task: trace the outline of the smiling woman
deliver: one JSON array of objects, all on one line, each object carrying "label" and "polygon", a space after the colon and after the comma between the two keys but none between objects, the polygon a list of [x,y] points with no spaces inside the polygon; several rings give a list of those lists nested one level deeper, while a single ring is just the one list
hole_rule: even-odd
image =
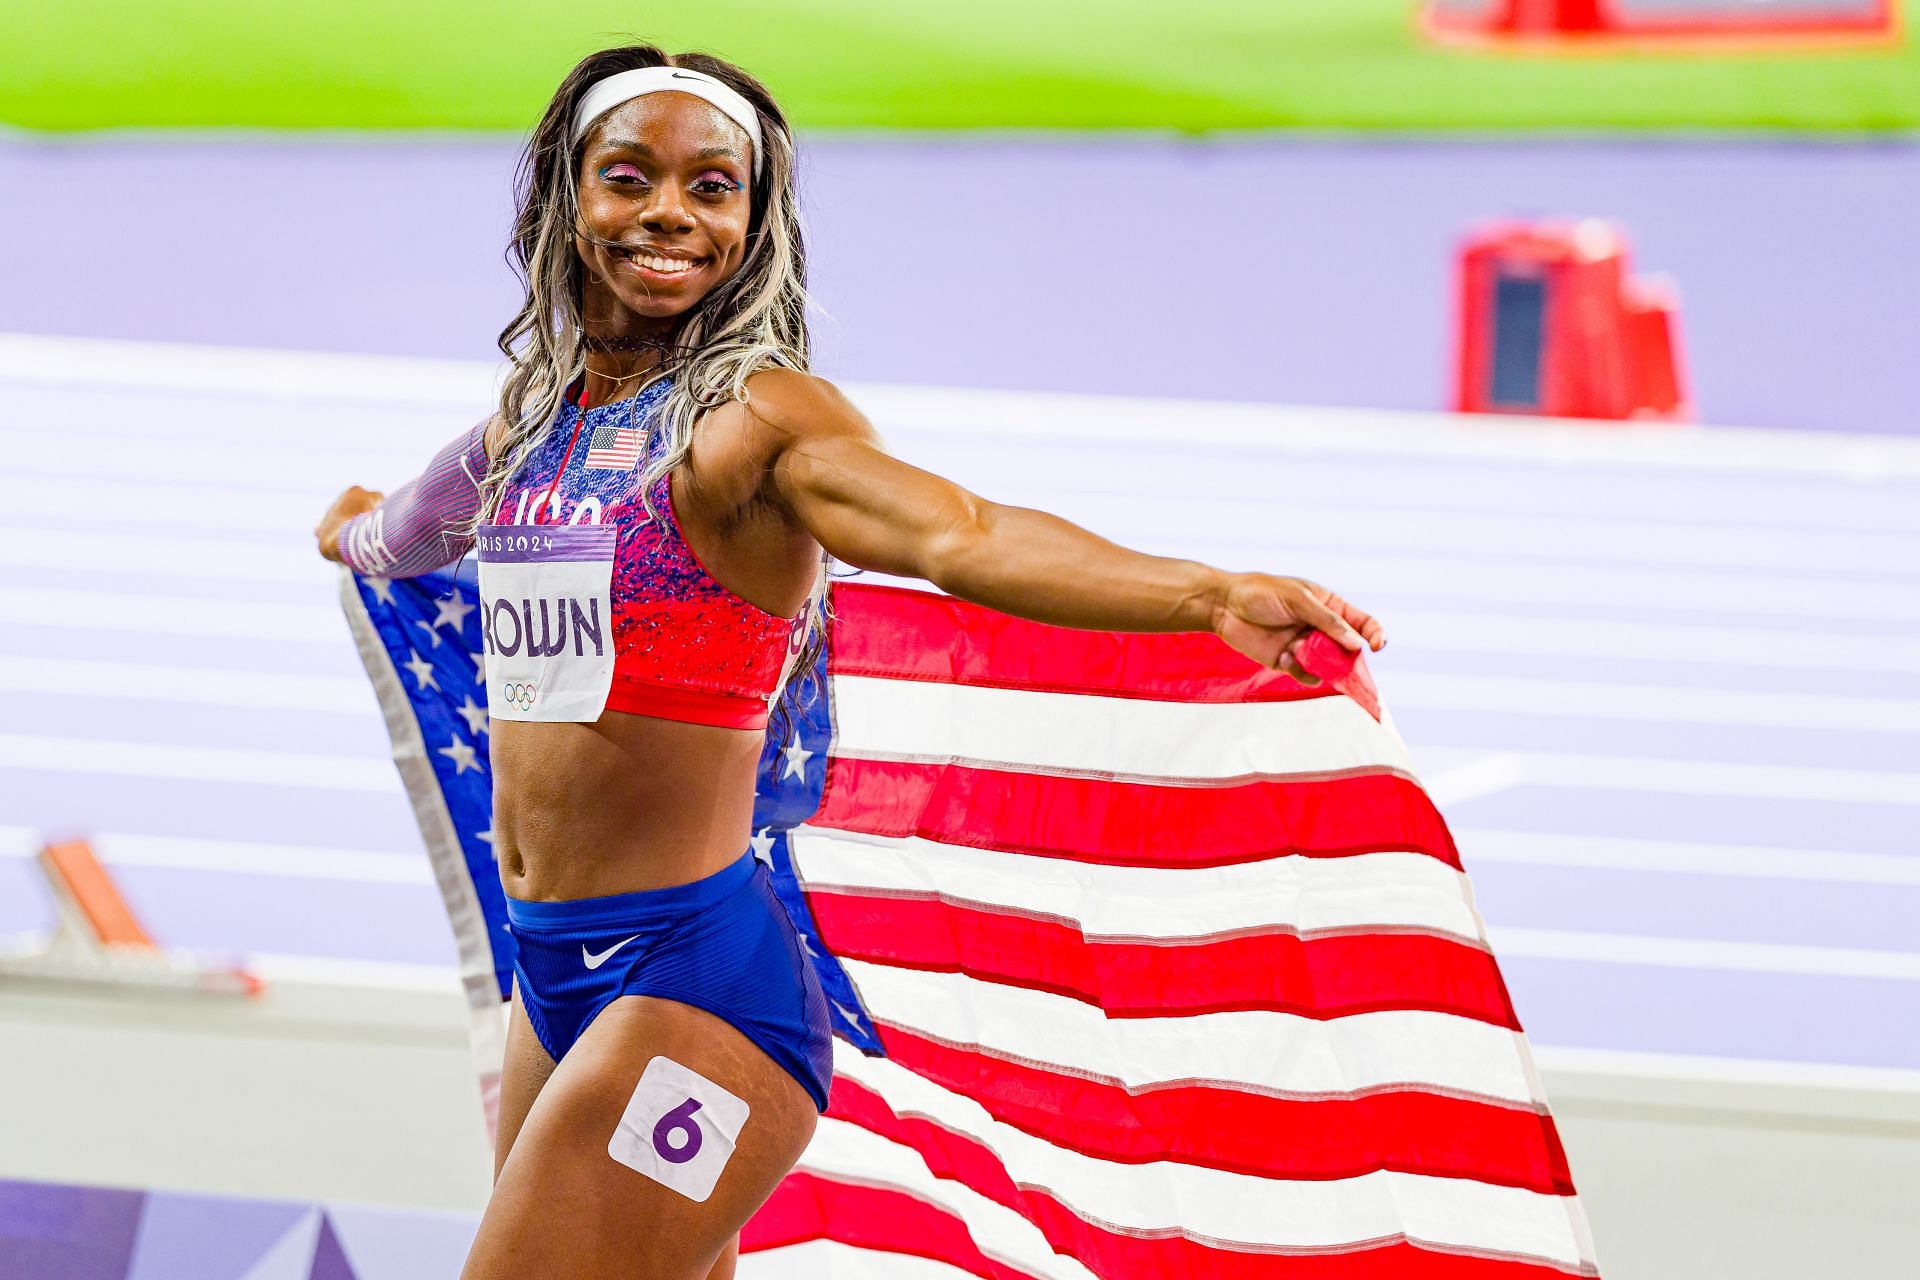
[{"label": "smiling woman", "polygon": [[801,1155],[828,1100],[831,1070],[825,997],[749,839],[755,778],[771,704],[818,640],[825,558],[934,583],[954,595],[1033,620],[1103,630],[1212,632],[1239,651],[1308,683],[1298,653],[1317,629],[1354,651],[1385,642],[1379,623],[1313,583],[1133,553],[1047,514],[998,505],[888,456],[866,418],[808,368],[804,248],[794,209],[794,154],[785,119],[762,85],[729,63],[640,46],[593,54],[566,78],[528,143],[514,245],[527,296],[500,341],[513,366],[497,408],[389,499],[357,488],[341,495],[316,528],[321,553],[366,574],[415,575],[477,547],[494,773],[493,830],[515,950],[513,1011],[501,1090],[495,1188],[464,1273],[471,1280],[590,1276],[685,1280],[731,1276],[737,1233]]}]

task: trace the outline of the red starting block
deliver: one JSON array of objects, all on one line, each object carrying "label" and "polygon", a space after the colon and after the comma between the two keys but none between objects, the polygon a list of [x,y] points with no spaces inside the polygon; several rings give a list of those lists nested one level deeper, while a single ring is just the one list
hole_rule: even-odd
[{"label": "red starting block", "polygon": [[1663,280],[1629,278],[1626,241],[1618,228],[1601,220],[1576,222],[1498,223],[1471,233],[1459,253],[1458,334],[1454,406],[1458,411],[1612,419],[1686,420],[1692,416],[1679,358],[1677,300],[1672,286]]},{"label": "red starting block", "polygon": [[149,988],[226,995],[257,996],[265,987],[260,978],[227,962],[160,948],[145,928],[107,869],[84,839],[48,843],[36,859],[58,915],[53,935],[13,950],[0,950],[0,982],[26,980],[106,987]]}]

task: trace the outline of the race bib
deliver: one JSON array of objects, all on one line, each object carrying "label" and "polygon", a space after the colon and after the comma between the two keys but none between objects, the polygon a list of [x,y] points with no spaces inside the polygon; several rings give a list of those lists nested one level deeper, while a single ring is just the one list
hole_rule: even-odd
[{"label": "race bib", "polygon": [[477,543],[488,709],[491,717],[516,721],[596,721],[604,711],[616,662],[609,591],[618,528],[610,525],[483,525]]}]

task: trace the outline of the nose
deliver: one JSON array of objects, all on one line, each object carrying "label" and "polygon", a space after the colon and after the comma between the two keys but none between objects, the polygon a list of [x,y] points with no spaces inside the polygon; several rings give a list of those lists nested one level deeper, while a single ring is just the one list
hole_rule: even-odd
[{"label": "nose", "polygon": [[666,182],[656,186],[652,199],[641,209],[639,220],[641,227],[651,233],[664,235],[683,234],[694,229],[694,224],[683,192],[676,183]]}]

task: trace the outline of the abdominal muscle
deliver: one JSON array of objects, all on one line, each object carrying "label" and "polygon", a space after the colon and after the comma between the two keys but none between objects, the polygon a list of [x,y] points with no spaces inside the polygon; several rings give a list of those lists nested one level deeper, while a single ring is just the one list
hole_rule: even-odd
[{"label": "abdominal muscle", "polygon": [[716,872],[740,856],[751,833],[755,778],[764,732],[690,724],[608,710],[596,723],[491,721],[494,786],[493,841],[506,895],[527,901],[567,901],[685,884]]}]

